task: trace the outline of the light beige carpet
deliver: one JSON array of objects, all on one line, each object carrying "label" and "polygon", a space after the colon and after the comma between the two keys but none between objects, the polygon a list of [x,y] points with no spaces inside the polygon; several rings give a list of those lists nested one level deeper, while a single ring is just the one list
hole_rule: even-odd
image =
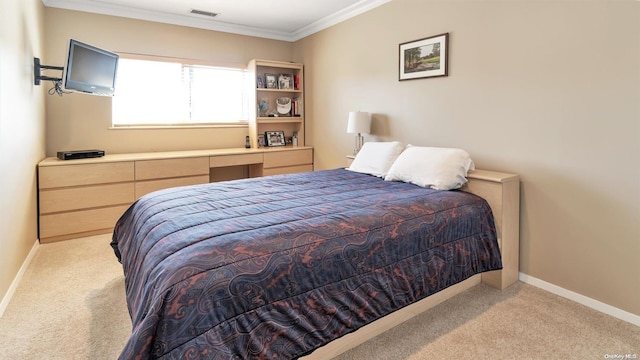
[{"label": "light beige carpet", "polygon": [[[338,357],[339,360],[381,359],[604,359],[611,355],[634,355],[640,359],[640,328],[531,286],[519,283],[502,292],[483,285],[475,287],[441,304],[421,315]],[[0,322],[0,359],[116,359],[131,330],[131,325],[126,306],[122,270],[109,245],[110,235],[102,235],[93,237],[41,245]]]},{"label": "light beige carpet", "polygon": [[0,359],[116,359],[131,331],[131,325],[124,294],[124,279],[121,267],[109,245],[110,236],[103,235],[87,238],[40,245],[32,261],[0,321]]}]

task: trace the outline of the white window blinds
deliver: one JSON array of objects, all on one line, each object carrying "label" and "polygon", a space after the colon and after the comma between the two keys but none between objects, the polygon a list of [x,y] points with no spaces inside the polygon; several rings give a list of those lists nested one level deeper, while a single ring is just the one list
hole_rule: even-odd
[{"label": "white window blinds", "polygon": [[131,126],[178,126],[201,125],[223,125],[246,124],[248,120],[248,110],[245,69],[226,68],[198,65],[192,65],[178,62],[129,59],[121,57],[119,62],[115,96],[112,101],[112,122],[114,127]]}]

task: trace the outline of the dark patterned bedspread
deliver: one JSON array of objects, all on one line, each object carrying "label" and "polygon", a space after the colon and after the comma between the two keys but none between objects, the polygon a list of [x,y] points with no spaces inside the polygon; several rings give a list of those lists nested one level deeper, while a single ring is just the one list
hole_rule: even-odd
[{"label": "dark patterned bedspread", "polygon": [[399,182],[387,182],[372,176],[337,169],[289,175],[247,179],[163,190],[143,197],[133,204],[116,224],[112,245],[124,268],[128,304],[133,326],[132,334],[121,355],[122,359],[237,359],[244,358],[285,359],[296,358],[385,315],[478,273],[502,268],[492,214],[487,203],[477,196],[459,191],[437,191]]}]

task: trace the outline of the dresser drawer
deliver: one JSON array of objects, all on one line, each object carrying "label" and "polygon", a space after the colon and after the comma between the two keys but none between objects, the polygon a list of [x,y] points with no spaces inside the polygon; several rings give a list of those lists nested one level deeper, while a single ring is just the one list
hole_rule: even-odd
[{"label": "dresser drawer", "polygon": [[142,196],[151,192],[172,187],[192,185],[208,183],[209,181],[209,175],[198,175],[200,176],[195,176],[176,178],[165,179],[157,180],[139,181],[135,183],[135,195],[136,199]]},{"label": "dresser drawer", "polygon": [[303,165],[309,165],[313,164],[313,149],[303,149],[301,150],[264,152],[264,162],[265,176],[266,174],[266,169],[279,167]]},{"label": "dresser drawer", "polygon": [[123,183],[100,185],[58,189],[42,190],[39,195],[40,213],[45,214],[66,211],[108,206],[115,205],[131,204],[134,200],[134,185],[132,181],[128,183]]},{"label": "dresser drawer", "polygon": [[135,161],[135,180],[145,180],[166,178],[179,177],[209,174],[209,157],[181,158]]},{"label": "dresser drawer", "polygon": [[118,206],[95,209],[76,211],[45,215],[40,215],[40,238],[43,243],[50,242],[52,238],[63,236],[70,238],[78,237],[87,232],[98,233],[106,233],[112,230],[120,216],[129,208],[127,204],[122,206]]},{"label": "dresser drawer", "polygon": [[94,164],[83,164],[52,166],[43,166],[39,167],[39,188],[44,189],[82,185],[104,184],[109,183],[132,181],[134,180],[134,162],[112,162],[114,163]]}]

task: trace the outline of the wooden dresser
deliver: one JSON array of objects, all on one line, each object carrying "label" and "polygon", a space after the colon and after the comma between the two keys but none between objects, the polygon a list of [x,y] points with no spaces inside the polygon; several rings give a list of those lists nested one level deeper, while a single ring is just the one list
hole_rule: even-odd
[{"label": "wooden dresser", "polygon": [[226,149],[106,155],[100,158],[62,161],[56,158],[47,158],[38,164],[39,226],[39,239],[44,243],[111,232],[117,220],[137,198],[153,191],[171,187],[206,183],[224,176],[221,172],[242,173],[244,178],[309,171],[313,171],[313,149],[309,147],[283,147],[285,148]]}]

